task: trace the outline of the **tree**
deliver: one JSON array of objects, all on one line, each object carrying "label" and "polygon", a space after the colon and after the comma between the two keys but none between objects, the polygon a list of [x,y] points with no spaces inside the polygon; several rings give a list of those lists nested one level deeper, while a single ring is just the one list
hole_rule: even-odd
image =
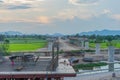
[{"label": "tree", "polygon": [[0,35],[0,42],[4,41],[5,37],[4,35]]},{"label": "tree", "polygon": [[2,46],[4,54],[5,55],[10,54],[8,53],[9,47],[9,45],[10,41],[6,39],[5,41],[4,39],[4,42]]},{"label": "tree", "polygon": [[3,56],[4,54],[3,45],[5,37],[4,35],[0,35],[0,56]]},{"label": "tree", "polygon": [[80,37],[80,35],[78,33],[74,36],[76,37]]}]

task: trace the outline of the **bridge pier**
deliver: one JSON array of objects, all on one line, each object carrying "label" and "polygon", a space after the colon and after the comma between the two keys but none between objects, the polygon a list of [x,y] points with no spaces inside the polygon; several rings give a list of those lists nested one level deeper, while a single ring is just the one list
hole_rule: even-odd
[{"label": "bridge pier", "polygon": [[89,42],[87,40],[85,43],[85,49],[88,50],[89,48]]},{"label": "bridge pier", "polygon": [[83,41],[82,39],[81,44],[82,49],[84,49],[84,39]]},{"label": "bridge pier", "polygon": [[100,43],[96,43],[96,49],[95,53],[98,54],[100,54]]},{"label": "bridge pier", "polygon": [[114,71],[114,55],[115,51],[113,46],[109,46],[108,49],[108,62],[110,62],[109,65],[109,71]]}]

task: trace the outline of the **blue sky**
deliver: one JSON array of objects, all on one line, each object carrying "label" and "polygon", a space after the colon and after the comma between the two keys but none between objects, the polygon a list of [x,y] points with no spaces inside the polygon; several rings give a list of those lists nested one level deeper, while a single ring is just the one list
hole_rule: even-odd
[{"label": "blue sky", "polygon": [[30,33],[47,34],[60,33],[67,34],[71,34],[89,31],[98,30],[108,29],[111,30],[120,30],[120,11],[119,6],[120,0],[0,0],[0,32],[9,31],[19,31],[25,33]]}]

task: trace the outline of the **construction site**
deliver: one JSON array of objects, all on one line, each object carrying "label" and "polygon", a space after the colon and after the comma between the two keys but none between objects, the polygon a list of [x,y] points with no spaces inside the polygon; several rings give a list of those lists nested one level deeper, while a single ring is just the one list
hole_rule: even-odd
[{"label": "construction site", "polygon": [[[52,39],[48,40],[48,44],[47,48],[40,49],[39,51],[16,52],[12,52],[10,56],[1,56],[0,63],[0,79],[3,80],[100,80],[104,79],[109,80],[113,78],[119,78],[119,68],[120,70],[119,63],[120,63],[119,58],[120,58],[119,54],[120,50],[119,49],[115,49],[111,46],[107,48],[109,49],[100,50],[99,47],[100,49],[99,45],[94,49],[91,50],[94,52],[90,52],[84,51],[88,49],[89,49],[89,44],[87,39],[83,40],[83,39],[76,41],[76,39],[72,39],[72,43],[75,42],[74,44],[71,44],[71,39],[67,40],[63,40],[63,39],[58,38],[56,39]],[[96,63],[99,62],[103,62],[107,64],[106,68],[100,68],[96,67],[96,69],[92,69],[88,70],[89,69],[82,70],[78,69],[78,71],[75,71],[74,66],[74,65],[85,64],[89,64]],[[75,52],[79,50],[83,50],[81,52]],[[117,62],[117,66],[116,68],[116,64]]]},{"label": "construction site", "polygon": [[28,52],[18,52],[13,54],[9,56],[1,56],[0,69],[0,79],[3,80],[63,80],[65,76],[66,77],[75,77],[76,75],[76,73],[70,64],[68,60],[69,59],[59,58],[59,44],[57,40],[53,41],[51,41],[49,42],[53,44],[51,45],[50,45],[48,49],[50,48],[50,52],[49,50],[47,51]]}]

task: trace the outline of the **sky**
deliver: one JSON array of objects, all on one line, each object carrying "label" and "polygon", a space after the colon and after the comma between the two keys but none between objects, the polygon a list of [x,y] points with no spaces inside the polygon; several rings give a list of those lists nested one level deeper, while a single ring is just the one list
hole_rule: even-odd
[{"label": "sky", "polygon": [[120,4],[119,6],[120,0],[0,0],[0,32],[9,31],[18,31],[23,33],[32,34],[30,33],[45,34],[50,34],[57,33],[68,34],[72,34],[90,31],[99,30],[109,29],[110,30],[120,30]]}]

